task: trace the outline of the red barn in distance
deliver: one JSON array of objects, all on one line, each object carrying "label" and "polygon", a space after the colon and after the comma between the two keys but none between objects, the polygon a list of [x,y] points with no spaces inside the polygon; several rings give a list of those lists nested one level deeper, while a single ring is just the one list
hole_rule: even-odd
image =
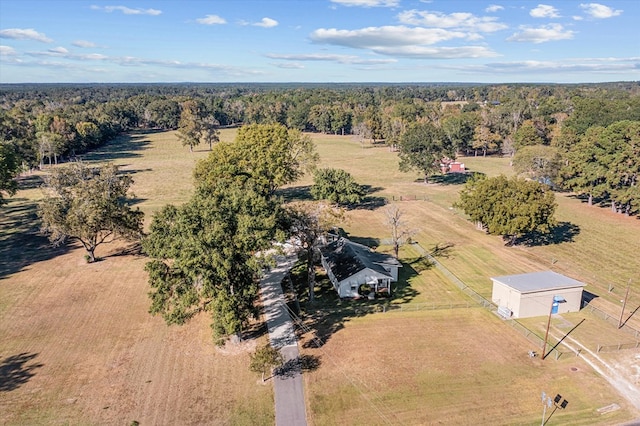
[{"label": "red barn in distance", "polygon": [[442,173],[465,173],[466,171],[464,163],[448,159],[443,159],[440,165]]}]

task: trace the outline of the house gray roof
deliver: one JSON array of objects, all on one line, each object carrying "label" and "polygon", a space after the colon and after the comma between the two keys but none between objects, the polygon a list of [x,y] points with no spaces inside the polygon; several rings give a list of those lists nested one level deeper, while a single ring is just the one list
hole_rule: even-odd
[{"label": "house gray roof", "polygon": [[345,238],[341,238],[321,248],[321,253],[336,279],[340,282],[367,268],[372,270],[386,277],[391,277],[390,272],[384,269],[383,265],[402,267],[401,263],[394,257],[389,255],[372,251],[369,247],[353,242]]},{"label": "house gray roof", "polygon": [[583,287],[586,285],[581,282],[552,271],[537,272],[522,274],[494,277],[490,278],[494,281],[501,283],[521,293],[529,293],[552,290],[558,290],[577,287]]}]

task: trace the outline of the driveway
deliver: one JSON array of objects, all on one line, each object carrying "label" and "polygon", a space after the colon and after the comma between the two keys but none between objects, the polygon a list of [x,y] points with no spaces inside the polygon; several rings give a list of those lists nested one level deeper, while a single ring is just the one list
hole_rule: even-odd
[{"label": "driveway", "polygon": [[306,414],[302,374],[296,361],[299,357],[299,353],[294,325],[288,312],[282,291],[281,284],[287,273],[296,261],[297,257],[293,256],[282,256],[278,258],[277,266],[266,273],[261,281],[261,297],[268,328],[271,345],[275,348],[279,349],[287,366],[293,366],[274,376],[275,412],[277,426],[306,426]]}]

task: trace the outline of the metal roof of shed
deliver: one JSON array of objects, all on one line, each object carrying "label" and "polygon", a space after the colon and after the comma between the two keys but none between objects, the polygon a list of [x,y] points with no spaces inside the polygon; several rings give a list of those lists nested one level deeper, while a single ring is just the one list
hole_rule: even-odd
[{"label": "metal roof of shed", "polygon": [[493,277],[491,279],[512,288],[521,293],[530,293],[543,291],[556,290],[579,287],[584,287],[586,284],[552,271],[537,272],[522,274]]}]

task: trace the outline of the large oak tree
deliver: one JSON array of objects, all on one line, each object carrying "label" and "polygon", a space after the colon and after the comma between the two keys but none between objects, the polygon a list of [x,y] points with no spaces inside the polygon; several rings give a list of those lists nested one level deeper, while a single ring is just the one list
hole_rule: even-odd
[{"label": "large oak tree", "polygon": [[314,172],[314,182],[311,188],[311,193],[315,200],[326,200],[337,205],[344,205],[357,204],[361,202],[365,195],[365,191],[363,187],[357,183],[351,174],[342,169],[326,168],[318,169]]},{"label": "large oak tree", "polygon": [[153,258],[146,266],[151,287],[151,313],[162,315],[167,323],[183,323],[199,311],[208,311],[212,317],[212,326],[217,343],[222,343],[227,335],[239,335],[256,312],[254,303],[257,298],[260,274],[266,260],[256,254],[270,247],[273,241],[284,239],[284,223],[280,199],[274,194],[277,187],[296,180],[307,166],[313,166],[316,156],[311,140],[280,125],[250,125],[239,130],[236,141],[217,143],[208,157],[197,164],[195,171],[196,191],[191,200],[181,207],[167,206],[154,216],[150,233],[143,243],[144,250]]},{"label": "large oak tree", "polygon": [[502,175],[496,177],[475,179],[468,182],[460,193],[460,197],[456,205],[461,208],[471,219],[479,224],[489,233],[503,236],[509,246],[515,244],[519,238],[535,232],[542,233],[549,233],[555,224],[554,214],[556,206],[554,194],[548,186],[535,181],[531,181],[520,178],[509,178]]},{"label": "large oak tree", "polygon": [[129,175],[118,174],[118,167],[112,164],[96,167],[80,162],[53,169],[50,175],[45,178],[45,196],[39,207],[39,212],[42,222],[42,230],[56,246],[68,240],[79,240],[87,252],[89,262],[96,261],[95,251],[98,246],[119,238],[134,239],[141,237],[143,214],[139,209],[131,209],[127,193],[133,181]]},{"label": "large oak tree", "polygon": [[455,148],[451,142],[445,136],[442,130],[430,123],[417,123],[408,128],[406,132],[401,136],[399,144],[399,154],[400,162],[399,166],[401,171],[416,170],[423,173],[426,184],[429,176],[439,171],[441,162],[444,157],[455,157]]}]

